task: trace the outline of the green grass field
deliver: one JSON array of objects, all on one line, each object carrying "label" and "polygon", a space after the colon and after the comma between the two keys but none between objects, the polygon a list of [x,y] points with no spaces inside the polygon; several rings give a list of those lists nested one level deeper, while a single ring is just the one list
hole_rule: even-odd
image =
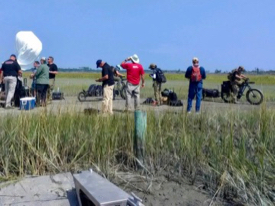
[{"label": "green grass field", "polygon": [[[225,111],[207,111],[199,115],[188,115],[184,113],[172,113],[168,111],[157,114],[148,111],[147,118],[146,143],[146,168],[153,177],[164,171],[189,178],[191,182],[200,180],[204,186],[214,197],[225,199],[232,203],[238,203],[242,205],[273,205],[275,198],[274,186],[275,182],[275,108],[265,106],[265,101],[261,106],[248,110],[234,110],[230,107]],[[44,112],[27,114],[23,113],[18,116],[9,115],[3,116],[0,120],[1,135],[0,140],[1,151],[0,156],[0,180],[7,180],[28,174],[39,175],[68,171],[75,171],[89,168],[91,165],[95,165],[107,175],[113,174],[119,169],[132,171],[131,163],[134,159],[133,149],[134,119],[133,114],[116,114],[111,117],[103,117],[99,115],[86,115],[73,110],[58,114]],[[67,95],[76,95],[83,88],[87,88],[100,74],[59,73],[56,84]],[[181,98],[185,98],[187,94],[188,83],[182,74],[167,75],[168,82],[162,87],[174,88]],[[261,88],[268,100],[273,101],[274,79],[263,76],[254,76],[250,79],[256,82],[255,87]],[[204,84],[207,87],[217,88],[226,77],[222,75],[209,75]],[[146,87],[142,92],[142,96],[152,95],[151,80],[146,78]],[[266,84],[266,77],[270,83]]]},{"label": "green grass field", "polygon": [[[101,76],[101,73],[64,73],[60,72],[57,76],[56,81],[56,89],[58,88],[64,92],[66,96],[77,96],[78,93],[84,89],[87,90],[90,84],[101,84],[94,81]],[[275,75],[248,75],[251,81],[255,82],[252,87],[259,89],[264,93],[265,101],[275,101]],[[166,88],[174,90],[177,94],[180,99],[186,99],[188,94],[188,86],[189,82],[184,76],[184,74],[166,74],[167,79],[167,83],[162,85],[162,89]],[[220,89],[223,81],[227,81],[227,75],[223,74],[209,74],[204,82],[204,87],[211,89]],[[145,98],[149,97],[153,97],[153,91],[151,78],[150,78],[148,73],[145,76],[146,81],[145,88],[141,92],[141,97]],[[30,73],[25,73],[23,77],[28,77]],[[216,99],[213,101],[221,101],[220,99]],[[242,98],[244,102],[246,98]],[[29,86],[31,82],[29,79]]]}]

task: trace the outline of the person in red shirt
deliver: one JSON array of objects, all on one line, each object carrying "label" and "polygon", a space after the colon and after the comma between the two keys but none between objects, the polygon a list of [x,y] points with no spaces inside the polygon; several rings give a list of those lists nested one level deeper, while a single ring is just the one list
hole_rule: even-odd
[{"label": "person in red shirt", "polygon": [[[130,108],[129,104],[132,96],[134,97],[134,106],[135,110],[138,110],[140,106],[140,79],[142,80],[142,84],[141,87],[143,88],[145,84],[144,79],[144,74],[145,74],[144,70],[142,66],[139,62],[139,59],[137,55],[135,54],[132,56],[127,58],[121,63],[121,67],[127,71],[127,81],[126,88],[127,86],[126,93],[126,109],[127,111],[131,109]],[[131,63],[126,63],[127,61],[131,61]]]}]

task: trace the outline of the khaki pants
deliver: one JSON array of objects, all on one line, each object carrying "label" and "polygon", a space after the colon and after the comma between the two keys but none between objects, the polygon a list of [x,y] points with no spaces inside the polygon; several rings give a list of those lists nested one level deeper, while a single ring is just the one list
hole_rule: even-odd
[{"label": "khaki pants", "polygon": [[129,105],[129,104],[131,100],[132,94],[134,98],[134,104],[135,110],[138,110],[140,106],[140,85],[138,84],[139,85],[134,85],[128,82],[127,81],[126,88],[126,110],[130,110],[131,109]]},{"label": "khaki pants", "polygon": [[52,91],[54,90],[55,84],[55,78],[51,79],[49,79],[49,87],[47,91],[47,102],[51,102],[52,100]]},{"label": "khaki pants", "polygon": [[231,83],[232,93],[233,101],[236,102],[237,102],[237,97],[239,90],[239,85],[240,83],[236,81],[232,82]]},{"label": "khaki pants", "polygon": [[109,85],[105,85],[103,88],[103,94],[102,109],[102,113],[113,114],[113,91],[114,85],[110,86]]},{"label": "khaki pants", "polygon": [[5,107],[11,107],[11,101],[14,96],[15,91],[17,83],[17,78],[13,76],[6,76],[5,78],[4,76],[5,90],[6,98]]},{"label": "khaki pants", "polygon": [[160,83],[156,81],[153,82],[154,93],[155,99],[158,103],[158,105],[161,105],[162,103],[161,88],[161,83]]}]

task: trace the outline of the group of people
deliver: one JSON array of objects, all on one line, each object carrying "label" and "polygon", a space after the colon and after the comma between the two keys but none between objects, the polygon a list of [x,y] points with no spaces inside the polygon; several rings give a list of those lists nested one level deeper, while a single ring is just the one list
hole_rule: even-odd
[{"label": "group of people", "polygon": [[[139,109],[140,101],[140,86],[142,89],[145,85],[144,77],[145,73],[143,67],[140,63],[139,57],[135,54],[123,60],[119,66],[126,70],[127,75],[126,94],[126,100],[125,111],[131,110],[130,100],[134,96],[134,109],[137,110]],[[195,110],[198,114],[200,111],[202,96],[203,85],[203,81],[206,77],[206,73],[204,67],[199,65],[199,60],[196,56],[192,60],[192,65],[187,68],[185,75],[186,78],[189,79],[189,85],[187,105],[187,113],[191,113],[193,99],[196,97],[196,101]],[[102,68],[102,77],[96,80],[98,82],[102,82],[103,90],[102,113],[109,114],[113,114],[113,106],[112,102],[113,98],[114,78],[114,71],[112,66],[105,62],[100,59],[96,61],[96,66]],[[247,78],[241,73],[245,70],[241,66],[233,72],[231,82],[232,88],[232,92],[234,103],[238,103],[237,100],[237,96],[241,79]],[[162,105],[161,88],[161,83],[157,81],[156,77],[156,73],[159,68],[158,68],[156,64],[150,64],[149,67],[152,71],[152,74],[150,74],[153,80],[153,85],[155,98],[158,106]],[[141,79],[141,85],[139,84]]]},{"label": "group of people", "polygon": [[[44,56],[39,61],[35,61],[33,65],[32,73],[30,76],[31,80],[33,78],[32,87],[33,96],[36,97],[36,106],[45,106],[49,103],[51,103],[52,97],[52,91],[54,87],[55,83],[55,77],[58,72],[58,68],[54,62],[54,58],[50,55],[47,60]],[[5,95],[6,93],[5,102],[5,108],[8,109],[13,108],[11,103],[15,93],[17,83],[22,76],[22,71],[16,59],[16,55],[12,54],[9,59],[2,64],[1,71],[1,75],[0,79],[5,85]]]},{"label": "group of people", "polygon": [[[49,55],[48,59],[42,57],[40,61],[35,61],[33,71],[30,78],[33,79],[32,88],[33,94],[36,98],[36,104],[39,106],[45,106],[52,101],[52,94],[55,84],[55,77],[58,73],[58,69],[53,57]],[[145,81],[144,77],[145,73],[138,56],[135,54],[122,61],[118,66],[126,70],[127,83],[126,86],[126,100],[125,111],[128,111],[132,109],[130,102],[132,97],[134,97],[134,109],[138,110],[140,106],[140,86],[142,89],[145,85]],[[187,105],[187,112],[190,113],[192,108],[192,102],[195,96],[196,98],[195,112],[200,112],[200,108],[202,96],[203,81],[206,77],[206,73],[204,67],[200,66],[198,57],[194,57],[192,60],[192,65],[187,68],[185,76],[189,81],[189,87]],[[100,59],[96,61],[96,66],[102,68],[102,77],[96,80],[98,82],[102,82],[103,91],[102,112],[108,114],[113,114],[113,93],[115,81],[116,78],[122,76],[116,69]],[[12,54],[9,59],[2,64],[0,80],[5,84],[5,92],[6,96],[5,105],[7,109],[12,108],[11,102],[14,95],[17,82],[19,77],[22,77],[22,71],[16,59],[16,55]],[[232,92],[234,103],[237,103],[237,96],[239,88],[240,80],[247,78],[241,73],[245,70],[241,65],[239,68],[233,71],[230,77],[232,88]],[[158,106],[162,105],[161,88],[161,82],[157,81],[156,74],[159,69],[156,64],[150,64],[149,67],[152,71],[151,76],[153,80],[154,95]]]},{"label": "group of people", "polygon": [[[134,109],[138,110],[140,106],[140,86],[142,89],[145,85],[145,81],[144,76],[145,74],[143,66],[140,63],[139,57],[135,54],[127,58],[121,62],[120,66],[125,69],[127,74],[126,95],[126,100],[125,111],[131,110],[130,100],[134,96]],[[96,61],[96,66],[102,68],[102,77],[96,80],[98,82],[102,82],[103,92],[102,113],[109,114],[113,114],[113,106],[112,102],[113,98],[114,78],[114,72],[111,66],[107,63],[100,59]],[[199,67],[197,58],[193,58],[193,67],[188,67],[186,74],[186,78],[190,79],[189,93],[188,98],[188,104],[187,111],[190,112],[192,105],[192,101],[195,95],[197,95],[196,111],[200,111],[200,102],[202,90],[202,79],[205,79],[206,77],[205,71],[203,67]],[[155,97],[159,106],[162,104],[161,91],[161,83],[157,81],[156,76],[156,71],[159,69],[156,64],[150,64],[149,68],[152,70],[152,74],[150,76],[152,77]],[[199,68],[200,79],[194,83],[192,80],[192,68]],[[141,85],[139,84],[141,80]]]},{"label": "group of people", "polygon": [[[142,82],[141,87],[144,87],[145,83],[144,76],[145,73],[143,67],[139,62],[138,56],[136,54],[132,56],[125,59],[120,65],[122,68],[127,70],[127,82],[126,87],[127,85],[126,94],[126,111],[129,111],[131,108],[130,102],[132,95],[134,98],[134,107],[136,110],[139,109],[140,103],[140,79]],[[114,69],[108,63],[103,61],[100,59],[96,61],[96,66],[102,68],[102,77],[96,80],[96,82],[102,82],[103,91],[102,112],[106,114],[113,114],[113,105],[112,103],[113,99],[114,77]],[[116,74],[118,72],[115,70]]]}]

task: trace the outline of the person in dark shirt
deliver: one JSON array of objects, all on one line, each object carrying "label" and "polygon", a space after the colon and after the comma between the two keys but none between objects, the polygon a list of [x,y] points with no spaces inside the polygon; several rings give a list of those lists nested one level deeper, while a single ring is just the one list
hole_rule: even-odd
[{"label": "person in dark shirt", "polygon": [[97,60],[96,64],[98,69],[98,67],[101,67],[102,69],[102,77],[96,80],[96,82],[102,82],[103,92],[102,111],[103,114],[113,114],[113,102],[112,104],[113,98],[114,79],[114,74],[112,69],[110,65],[105,62],[104,62],[101,60]]},{"label": "person in dark shirt", "polygon": [[22,72],[20,67],[16,59],[16,55],[12,54],[9,59],[2,64],[2,79],[5,84],[5,92],[6,96],[5,107],[7,109],[12,108],[11,103],[11,101],[14,95],[17,82],[17,79],[18,75],[22,75]]},{"label": "person in dark shirt", "polygon": [[51,56],[48,57],[48,62],[47,66],[49,67],[49,87],[47,91],[47,103],[51,103],[52,99],[52,91],[54,90],[55,84],[55,78],[58,73],[58,68],[56,64],[54,62],[54,58]]},{"label": "person in dark shirt", "polygon": [[153,63],[149,65],[149,67],[152,71],[152,74],[148,75],[152,78],[153,82],[154,94],[157,105],[160,106],[162,104],[161,87],[162,83],[157,81],[157,69],[159,69],[156,64],[153,64]]}]

